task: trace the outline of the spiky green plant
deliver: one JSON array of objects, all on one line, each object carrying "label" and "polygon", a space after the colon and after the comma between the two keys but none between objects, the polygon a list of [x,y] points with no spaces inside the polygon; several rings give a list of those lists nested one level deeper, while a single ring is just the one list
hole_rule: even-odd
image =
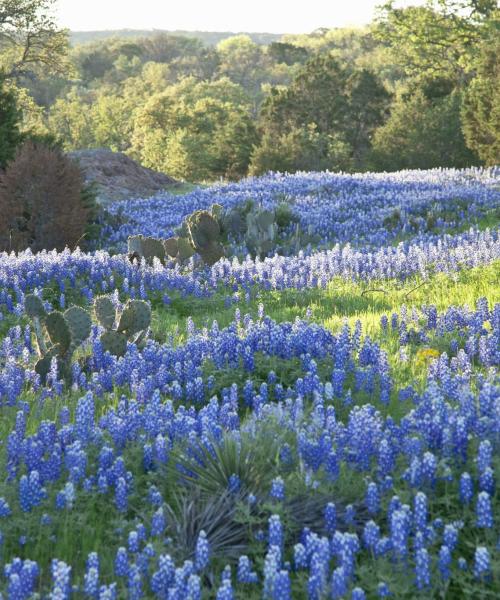
[{"label": "spiky green plant", "polygon": [[25,297],[25,312],[32,320],[40,358],[35,365],[35,369],[44,384],[51,367],[52,359],[56,359],[59,373],[68,382],[71,377],[71,365],[74,352],[89,336],[91,331],[91,318],[88,312],[80,307],[74,306],[69,308],[63,313],[59,311],[46,312],[42,300],[37,296],[30,294]]},{"label": "spiky green plant", "polygon": [[141,300],[129,300],[122,311],[117,310],[113,302],[109,296],[99,296],[94,299],[94,311],[97,321],[105,330],[101,335],[100,340],[104,350],[118,357],[123,356],[127,349],[127,342],[129,341],[141,347],[145,344],[151,321],[151,309],[148,303]]}]

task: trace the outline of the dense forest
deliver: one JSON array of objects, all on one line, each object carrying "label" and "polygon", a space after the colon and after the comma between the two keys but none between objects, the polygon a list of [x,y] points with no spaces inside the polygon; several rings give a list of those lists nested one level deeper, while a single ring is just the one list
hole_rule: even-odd
[{"label": "dense forest", "polygon": [[500,161],[500,42],[499,13],[496,0],[430,0],[423,6],[397,9],[392,1],[379,8],[375,21],[363,29],[321,29],[306,35],[283,35],[275,42],[241,34],[218,40],[159,32],[109,37],[71,46],[69,32],[60,31],[45,11],[42,19],[39,9],[52,4],[51,0],[5,0],[5,5],[32,5],[31,18],[24,11],[25,22],[0,21],[0,67],[3,73],[0,106],[5,123],[12,124],[0,150],[0,164],[6,160],[17,136],[45,137],[61,145],[64,150],[105,147],[128,154],[143,164],[181,179],[197,182],[239,178],[274,170],[341,170],[349,172],[494,164]]}]

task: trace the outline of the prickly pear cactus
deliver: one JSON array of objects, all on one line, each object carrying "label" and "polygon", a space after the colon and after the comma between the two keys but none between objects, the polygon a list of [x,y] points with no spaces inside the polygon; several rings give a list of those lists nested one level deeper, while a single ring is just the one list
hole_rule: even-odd
[{"label": "prickly pear cactus", "polygon": [[106,329],[112,329],[115,322],[116,316],[116,310],[114,305],[112,301],[109,296],[99,296],[94,299],[94,310],[97,320],[100,325]]},{"label": "prickly pear cactus", "polygon": [[35,370],[40,376],[42,383],[45,384],[53,358],[57,360],[58,375],[69,382],[71,378],[71,365],[74,352],[89,336],[91,332],[91,318],[88,312],[82,308],[74,306],[69,308],[63,313],[59,311],[53,311],[47,314],[43,309],[43,305],[40,299],[32,295],[28,295],[25,299],[25,311],[32,319],[34,329],[38,344],[39,359],[35,365]]},{"label": "prickly pear cactus", "polygon": [[275,216],[273,212],[268,210],[251,210],[246,216],[247,233],[245,239],[247,246],[251,251],[260,256],[266,255],[273,249],[275,241],[277,230],[275,222]]},{"label": "prickly pear cactus", "polygon": [[24,306],[25,304],[25,311],[29,318],[33,318],[37,317],[42,318],[46,316],[46,312],[44,307],[43,302],[39,297],[33,294],[25,295]]},{"label": "prickly pear cactus", "polygon": [[150,307],[146,302],[139,300],[129,300],[121,314],[117,330],[126,334],[129,339],[136,334],[149,328],[151,320],[151,311]]},{"label": "prickly pear cactus", "polygon": [[44,323],[52,345],[60,345],[61,355],[65,355],[68,351],[70,347],[72,339],[69,325],[62,313],[58,311],[53,311],[47,315]]},{"label": "prickly pear cactus", "polygon": [[190,241],[195,250],[199,253],[203,260],[207,264],[212,265],[224,256],[224,249],[221,243],[221,232],[219,224],[215,218],[207,211],[195,211],[187,220]]},{"label": "prickly pear cactus", "polygon": [[[104,350],[109,352],[115,356],[119,357],[125,355],[127,348],[127,340],[139,345],[145,343],[151,320],[151,310],[149,304],[141,300],[129,300],[121,312],[117,316],[117,312],[109,296],[101,296],[94,299],[94,309],[98,322],[106,331],[101,335],[100,339]],[[113,328],[116,320],[118,321],[116,329]]]},{"label": "prickly pear cactus", "polygon": [[145,237],[141,235],[137,235],[128,237],[128,250],[129,256],[134,258],[138,257],[143,258],[150,264],[153,262],[154,258],[158,258],[162,262],[164,262],[165,256],[165,249],[162,240],[151,237]]},{"label": "prickly pear cactus", "polygon": [[110,331],[106,331],[101,335],[100,340],[104,350],[115,356],[119,357],[123,356],[126,352],[127,348],[127,339],[126,335],[117,331],[111,330]]},{"label": "prickly pear cactus", "polygon": [[179,253],[178,238],[173,237],[165,240],[163,244],[164,246],[165,251],[168,256],[175,259]]},{"label": "prickly pear cactus", "polygon": [[195,254],[195,250],[191,244],[188,238],[181,237],[177,238],[178,250],[178,258],[181,262],[190,258]]},{"label": "prickly pear cactus", "polygon": [[68,324],[71,335],[71,341],[72,345],[77,346],[81,344],[90,336],[92,323],[90,315],[87,311],[82,308],[77,306],[74,306],[67,309],[64,313],[64,318]]},{"label": "prickly pear cactus", "polygon": [[58,372],[61,373],[61,367],[62,363],[61,358],[61,348],[59,345],[55,345],[48,350],[35,364],[35,372],[39,375],[42,382],[44,385],[46,382],[47,376],[50,371],[51,367],[52,359],[56,358],[58,366]]}]

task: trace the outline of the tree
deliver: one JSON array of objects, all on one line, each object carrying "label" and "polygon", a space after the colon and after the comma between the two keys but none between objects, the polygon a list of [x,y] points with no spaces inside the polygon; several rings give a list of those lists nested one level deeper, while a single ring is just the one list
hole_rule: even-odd
[{"label": "tree", "polygon": [[496,35],[494,39],[485,41],[482,46],[480,55],[476,64],[476,75],[467,89],[462,109],[462,116],[463,130],[468,147],[475,151],[487,165],[500,164],[500,38]]},{"label": "tree", "polygon": [[470,78],[471,63],[484,32],[485,25],[494,13],[497,4],[496,0],[427,0],[424,6],[412,6],[405,8],[394,8],[394,0],[390,0],[380,8],[377,33],[380,39],[391,47],[406,75],[410,77],[439,76],[451,77],[460,86],[465,86]]},{"label": "tree", "polygon": [[213,82],[198,82],[192,77],[152,97],[135,113],[132,154],[147,166],[179,178],[194,181],[212,180],[220,177],[237,178],[246,174],[252,147],[257,141],[255,127],[250,116],[250,103],[242,88],[226,79]]},{"label": "tree", "polygon": [[30,247],[33,251],[57,249],[62,250],[67,246],[73,247],[80,239],[85,231],[88,215],[82,201],[83,182],[81,172],[75,163],[62,154],[60,150],[28,141],[19,150],[15,158],[0,176],[0,213],[2,217],[0,224],[0,250],[22,250]]},{"label": "tree", "polygon": [[68,39],[67,32],[58,28],[51,10],[55,0],[0,0],[0,66],[8,78],[18,78],[35,73],[42,67],[45,73],[49,72],[53,74],[67,74],[71,67],[67,59]]},{"label": "tree", "polygon": [[0,169],[3,169],[10,160],[14,157],[16,149],[21,140],[20,126],[21,118],[21,113],[17,106],[15,96],[12,91],[6,89],[3,79],[0,77]]},{"label": "tree", "polygon": [[390,117],[386,123],[374,133],[372,157],[373,167],[378,170],[394,171],[402,169],[426,169],[440,167],[455,167],[460,168],[477,164],[477,157],[466,147],[464,137],[461,130],[460,115],[461,93],[457,91],[433,100],[426,97],[422,89],[418,89],[408,96],[401,94],[392,106]]},{"label": "tree", "polygon": [[[320,55],[307,62],[288,88],[284,89],[274,88],[263,105],[260,118],[260,127],[262,135],[261,147],[253,151],[251,172],[255,174],[271,170],[281,170],[285,165],[287,170],[307,170],[363,168],[364,158],[370,147],[370,140],[374,130],[383,122],[389,99],[389,95],[374,75],[366,71],[353,71],[341,67],[335,59],[328,55]],[[284,157],[279,157],[281,151]]]},{"label": "tree", "polygon": [[272,59],[278,63],[284,63],[290,66],[297,63],[303,64],[309,58],[309,54],[306,48],[289,43],[281,42],[272,42],[267,49],[268,54]]}]

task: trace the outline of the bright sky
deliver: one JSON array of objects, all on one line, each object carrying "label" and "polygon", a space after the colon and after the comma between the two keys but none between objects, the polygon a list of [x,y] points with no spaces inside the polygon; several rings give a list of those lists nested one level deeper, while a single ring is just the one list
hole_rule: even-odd
[{"label": "bright sky", "polygon": [[[372,19],[375,6],[382,4],[382,0],[165,0],[58,0],[58,12],[59,22],[62,27],[80,31],[114,29],[149,29],[219,31],[235,31],[282,33],[308,33],[320,27],[328,28],[366,24]],[[422,0],[401,0],[398,4],[405,5],[422,3]]]}]

